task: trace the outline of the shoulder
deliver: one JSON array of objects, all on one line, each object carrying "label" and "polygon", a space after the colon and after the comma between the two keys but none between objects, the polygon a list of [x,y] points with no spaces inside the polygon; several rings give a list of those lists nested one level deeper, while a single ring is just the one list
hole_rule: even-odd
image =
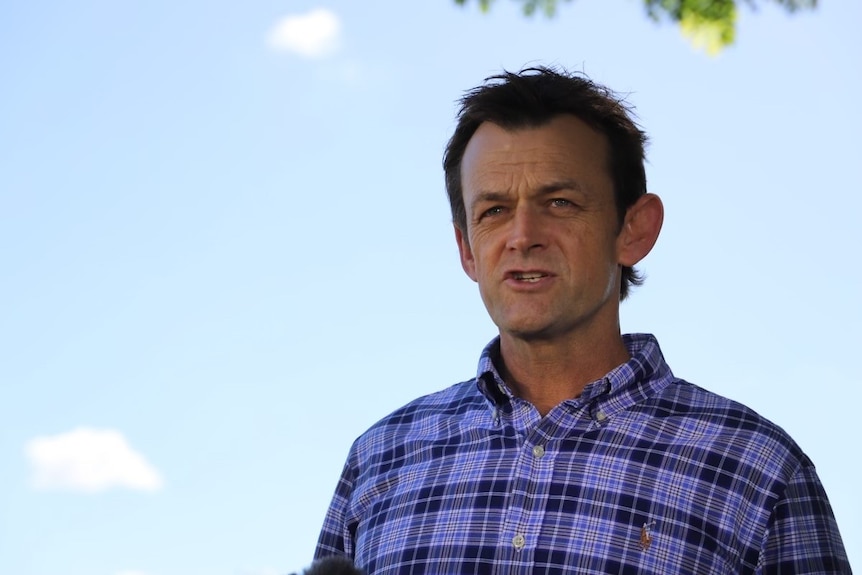
[{"label": "shoulder", "polygon": [[420,397],[410,402],[381,419],[370,428],[369,432],[382,428],[393,426],[409,425],[419,421],[441,417],[448,417],[462,415],[466,412],[487,405],[484,397],[478,389],[475,379],[470,379],[437,392]]},{"label": "shoulder", "polygon": [[751,408],[741,403],[676,377],[656,398],[655,409],[658,416],[675,415],[685,417],[693,417],[702,421],[704,425],[720,427],[738,431],[747,431],[772,436],[784,440],[792,441],[783,429]]},{"label": "shoulder", "polygon": [[492,418],[490,405],[478,389],[474,378],[434,393],[419,397],[384,417],[374,424],[355,441],[351,450],[351,457],[363,461],[380,453],[393,450],[411,441],[427,441],[448,437],[464,429],[489,424]]},{"label": "shoulder", "polygon": [[777,475],[787,478],[797,472],[801,466],[810,466],[811,462],[790,435],[782,428],[746,405],[680,379],[675,380],[643,406],[651,413],[651,425],[662,429],[668,433],[709,445],[717,452],[730,456],[735,460],[775,471]]}]

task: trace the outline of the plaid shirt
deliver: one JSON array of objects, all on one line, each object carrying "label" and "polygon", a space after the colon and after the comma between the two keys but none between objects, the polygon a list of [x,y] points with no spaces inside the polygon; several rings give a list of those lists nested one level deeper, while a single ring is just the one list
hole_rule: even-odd
[{"label": "plaid shirt", "polygon": [[532,405],[512,395],[492,362],[499,353],[498,339],[484,349],[476,378],[412,402],[377,423],[354,443],[325,519],[315,556],[347,555],[370,574],[534,574],[583,573],[644,574],[783,573],[851,573],[829,502],[809,459],[784,431],[747,408],[674,377],[652,335],[629,335],[624,338],[632,358],[542,417]]}]

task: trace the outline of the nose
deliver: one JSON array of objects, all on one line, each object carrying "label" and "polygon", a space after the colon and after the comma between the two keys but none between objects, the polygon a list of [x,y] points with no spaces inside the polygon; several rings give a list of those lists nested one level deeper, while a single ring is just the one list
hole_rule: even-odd
[{"label": "nose", "polygon": [[536,248],[544,247],[546,242],[545,235],[546,232],[543,227],[540,216],[536,211],[527,206],[518,206],[515,211],[510,221],[510,227],[506,246],[508,250],[519,251],[525,253]]}]

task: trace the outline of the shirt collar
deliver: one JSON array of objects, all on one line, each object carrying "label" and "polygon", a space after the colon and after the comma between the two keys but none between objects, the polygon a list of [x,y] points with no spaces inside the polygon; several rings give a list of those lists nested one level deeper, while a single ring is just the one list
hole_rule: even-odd
[{"label": "shirt collar", "polygon": [[[673,377],[669,367],[665,361],[656,338],[650,334],[624,334],[623,341],[629,351],[630,359],[607,373],[603,378],[587,385],[578,400],[583,403],[591,401],[600,396],[615,397],[619,400],[621,393],[627,395],[631,401],[615,402],[622,408],[648,396],[667,384]],[[500,339],[498,335],[482,350],[477,371],[477,385],[482,394],[494,405],[499,405],[515,395],[500,375],[497,365],[500,360]],[[653,386],[647,385],[651,382],[656,382]]]}]

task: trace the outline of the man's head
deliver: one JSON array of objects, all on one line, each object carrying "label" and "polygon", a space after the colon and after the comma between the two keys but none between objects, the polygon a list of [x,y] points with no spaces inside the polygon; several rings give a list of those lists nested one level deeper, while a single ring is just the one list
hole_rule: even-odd
[{"label": "man's head", "polygon": [[[506,130],[513,130],[543,126],[559,115],[573,115],[606,138],[609,151],[607,169],[613,183],[618,222],[621,227],[627,211],[646,191],[646,179],[644,167],[644,148],[647,137],[632,120],[627,106],[609,90],[583,76],[543,67],[525,69],[517,74],[508,72],[488,78],[485,84],[468,92],[462,100],[456,129],[448,144],[444,157],[444,166],[446,185],[455,226],[466,235],[467,229],[467,218],[463,194],[461,164],[468,144],[478,128],[486,122],[497,125]],[[623,266],[620,287],[620,299],[626,298],[630,285],[639,285],[643,280],[632,267]]]}]

